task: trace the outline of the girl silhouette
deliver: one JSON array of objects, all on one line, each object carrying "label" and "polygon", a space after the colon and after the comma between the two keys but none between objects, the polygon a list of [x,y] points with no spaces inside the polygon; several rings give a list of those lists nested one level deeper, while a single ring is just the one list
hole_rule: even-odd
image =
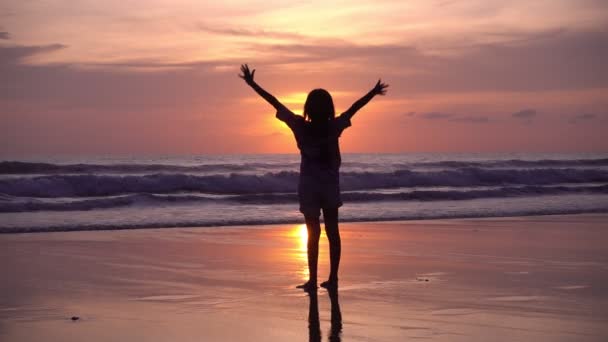
[{"label": "girl silhouette", "polygon": [[341,159],[338,140],[343,130],[351,125],[351,118],[376,95],[385,95],[388,85],[380,81],[364,96],[353,104],[347,111],[336,117],[331,95],[325,89],[314,89],[309,93],[304,106],[304,117],[294,114],[273,96],[258,85],[254,80],[255,68],[251,71],[246,63],[241,66],[241,78],[276,109],[276,117],[287,124],[294,134],[301,156],[301,161],[298,194],[300,209],[304,216],[308,232],[307,254],[310,280],[297,287],[306,290],[312,290],[317,288],[318,247],[320,234],[320,213],[323,212],[326,233],[330,246],[330,272],[329,279],[320,285],[326,288],[336,288],[338,284],[338,273],[341,251],[341,243],[338,225],[338,209],[342,204],[339,185],[339,170]]}]

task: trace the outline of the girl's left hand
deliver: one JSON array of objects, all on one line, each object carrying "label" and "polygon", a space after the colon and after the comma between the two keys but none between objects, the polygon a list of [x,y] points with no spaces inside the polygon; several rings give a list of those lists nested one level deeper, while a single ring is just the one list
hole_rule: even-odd
[{"label": "girl's left hand", "polygon": [[377,83],[372,90],[372,92],[376,95],[385,95],[387,90],[386,89],[389,85],[384,83],[379,79]]}]

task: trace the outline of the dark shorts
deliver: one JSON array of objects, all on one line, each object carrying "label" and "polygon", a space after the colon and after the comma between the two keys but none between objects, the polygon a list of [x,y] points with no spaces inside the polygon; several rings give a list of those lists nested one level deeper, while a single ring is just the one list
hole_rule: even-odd
[{"label": "dark shorts", "polygon": [[341,199],[339,181],[331,182],[322,182],[306,181],[305,179],[301,179],[298,188],[298,194],[300,206],[300,210],[306,217],[319,217],[322,208],[339,208],[343,203]]}]

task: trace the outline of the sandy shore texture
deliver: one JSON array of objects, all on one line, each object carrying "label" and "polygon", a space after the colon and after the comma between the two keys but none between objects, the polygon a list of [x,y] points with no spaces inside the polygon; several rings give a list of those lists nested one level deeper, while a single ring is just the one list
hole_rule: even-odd
[{"label": "sandy shore texture", "polygon": [[[343,255],[339,291],[333,294],[321,288],[316,297],[294,288],[307,277],[305,229],[298,224],[255,227],[192,228],[0,235],[0,341],[402,341],[409,340],[458,341],[608,341],[608,215],[575,215],[515,218],[472,219],[341,224]],[[328,275],[328,254],[326,238],[322,236],[320,263],[320,281]]]}]

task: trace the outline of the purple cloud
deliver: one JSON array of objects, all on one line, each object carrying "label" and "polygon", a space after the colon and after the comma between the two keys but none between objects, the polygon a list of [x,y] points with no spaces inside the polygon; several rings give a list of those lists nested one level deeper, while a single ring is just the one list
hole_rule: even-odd
[{"label": "purple cloud", "polygon": [[530,120],[536,116],[537,115],[537,111],[534,109],[524,109],[522,110],[521,110],[512,114],[512,117],[519,119],[523,119]]},{"label": "purple cloud", "polygon": [[487,123],[490,121],[488,117],[484,116],[462,116],[464,117],[460,117],[452,118],[451,121],[469,123]]},{"label": "purple cloud", "polygon": [[15,64],[19,64],[23,58],[33,55],[38,54],[47,53],[55,51],[66,48],[66,45],[58,44],[50,44],[52,45],[28,46],[0,46],[0,69],[6,65]]},{"label": "purple cloud", "polygon": [[264,37],[284,39],[299,39],[306,38],[306,36],[297,33],[277,31],[261,30],[256,30],[237,28],[232,28],[211,26],[203,23],[200,23],[196,26],[202,31],[214,34],[223,35],[237,36],[258,37]]},{"label": "purple cloud", "polygon": [[486,123],[490,121],[487,116],[470,116],[472,115],[465,116],[457,115],[449,113],[437,112],[428,112],[430,113],[419,114],[418,117],[429,120],[447,120],[452,122],[469,123]]},{"label": "purple cloud", "polygon": [[269,65],[317,63],[323,61],[339,61],[345,65],[374,65],[374,68],[359,68],[357,76],[376,77],[379,73],[390,75],[392,83],[401,85],[401,89],[410,93],[419,92],[466,91],[540,91],[603,88],[608,87],[608,68],[605,68],[605,60],[608,60],[608,31],[591,31],[577,32],[565,30],[553,30],[549,32],[504,32],[513,39],[507,43],[475,44],[467,46],[457,55],[430,55],[413,45],[386,44],[382,45],[366,45],[341,42],[329,43],[269,44],[253,43],[252,49],[279,57],[264,61]]},{"label": "purple cloud", "polygon": [[575,124],[581,122],[594,120],[598,117],[596,114],[586,113],[584,114],[582,114],[576,115],[570,118],[569,122],[573,124]]},{"label": "purple cloud", "polygon": [[431,120],[440,119],[445,119],[450,118],[454,115],[448,113],[436,112],[428,112],[430,113],[425,113],[420,115],[422,118]]}]

